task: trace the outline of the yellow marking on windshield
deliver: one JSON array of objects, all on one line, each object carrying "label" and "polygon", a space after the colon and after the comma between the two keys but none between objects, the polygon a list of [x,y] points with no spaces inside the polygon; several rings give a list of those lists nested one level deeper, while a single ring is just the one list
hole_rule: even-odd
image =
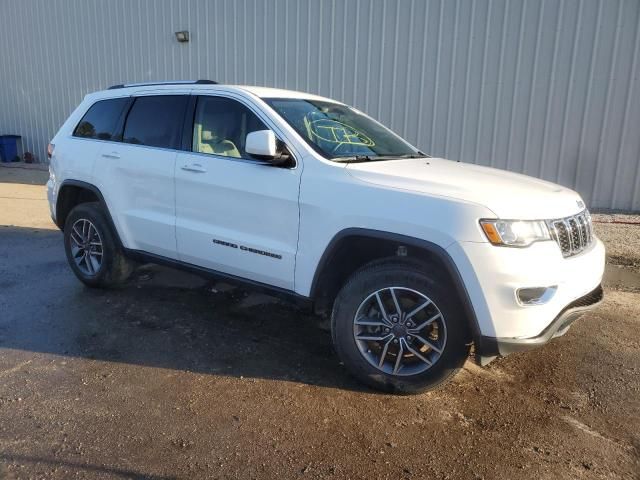
[{"label": "yellow marking on windshield", "polygon": [[324,118],[312,121],[308,125],[308,129],[314,136],[323,141],[340,145],[346,144],[351,145],[356,145],[370,147],[375,146],[375,142],[363,133],[350,126],[334,120]]}]

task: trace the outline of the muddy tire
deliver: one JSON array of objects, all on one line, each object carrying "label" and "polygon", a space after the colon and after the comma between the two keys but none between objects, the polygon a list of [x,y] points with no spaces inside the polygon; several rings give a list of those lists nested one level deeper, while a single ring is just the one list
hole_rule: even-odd
[{"label": "muddy tire", "polygon": [[125,282],[133,270],[133,263],[127,259],[115,239],[115,235],[98,202],[78,204],[68,215],[64,227],[64,243],[66,256],[71,268],[80,281],[91,288],[111,287]]},{"label": "muddy tire", "polygon": [[332,336],[335,349],[349,372],[362,382],[376,389],[403,394],[411,394],[433,389],[443,384],[462,368],[469,354],[470,334],[461,304],[448,280],[435,266],[393,259],[371,263],[354,273],[340,291],[335,301],[332,316]]}]

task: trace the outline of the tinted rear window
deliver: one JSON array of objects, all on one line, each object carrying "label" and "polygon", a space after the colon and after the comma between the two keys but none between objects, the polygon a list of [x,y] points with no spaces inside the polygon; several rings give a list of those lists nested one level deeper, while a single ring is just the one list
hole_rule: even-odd
[{"label": "tinted rear window", "polygon": [[123,141],[127,143],[166,148],[178,148],[180,143],[184,113],[189,96],[181,96],[148,96],[136,98],[128,114],[124,128]]},{"label": "tinted rear window", "polygon": [[101,139],[102,140],[115,140],[114,136],[118,121],[123,109],[129,98],[116,98],[99,101],[92,105],[77,126],[74,131],[73,135],[77,137]]}]

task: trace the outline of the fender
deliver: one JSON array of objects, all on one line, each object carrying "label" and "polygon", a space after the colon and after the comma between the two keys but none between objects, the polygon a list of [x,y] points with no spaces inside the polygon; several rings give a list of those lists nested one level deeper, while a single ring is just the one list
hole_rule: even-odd
[{"label": "fender", "polygon": [[[105,200],[100,190],[94,185],[83,181],[71,179],[66,179],[61,184],[59,190],[60,191],[66,186],[73,186],[82,188],[90,191],[96,195],[111,229],[114,235],[119,248],[123,249],[124,247],[121,241],[120,237]],[[56,225],[62,230],[64,226],[59,224],[56,219]],[[56,204],[56,218],[60,218],[57,211],[58,206]]]},{"label": "fender", "polygon": [[316,298],[319,279],[323,270],[332,257],[340,242],[348,237],[364,237],[388,241],[417,248],[427,251],[439,259],[445,267],[453,283],[469,322],[474,342],[477,349],[482,344],[482,337],[476,315],[467,290],[461,275],[454,261],[445,249],[435,243],[425,240],[395,233],[363,228],[347,228],[337,233],[331,240],[322,255],[315,271],[311,287],[310,298]]}]

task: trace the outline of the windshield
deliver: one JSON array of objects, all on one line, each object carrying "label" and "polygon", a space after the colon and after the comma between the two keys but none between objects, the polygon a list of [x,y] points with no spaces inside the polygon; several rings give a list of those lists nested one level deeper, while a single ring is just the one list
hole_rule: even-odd
[{"label": "windshield", "polygon": [[397,158],[415,158],[424,156],[405,141],[377,122],[348,106],[330,102],[304,99],[280,99],[273,98],[264,100],[297,131],[309,145],[325,157],[337,161],[366,161],[385,160]]}]

